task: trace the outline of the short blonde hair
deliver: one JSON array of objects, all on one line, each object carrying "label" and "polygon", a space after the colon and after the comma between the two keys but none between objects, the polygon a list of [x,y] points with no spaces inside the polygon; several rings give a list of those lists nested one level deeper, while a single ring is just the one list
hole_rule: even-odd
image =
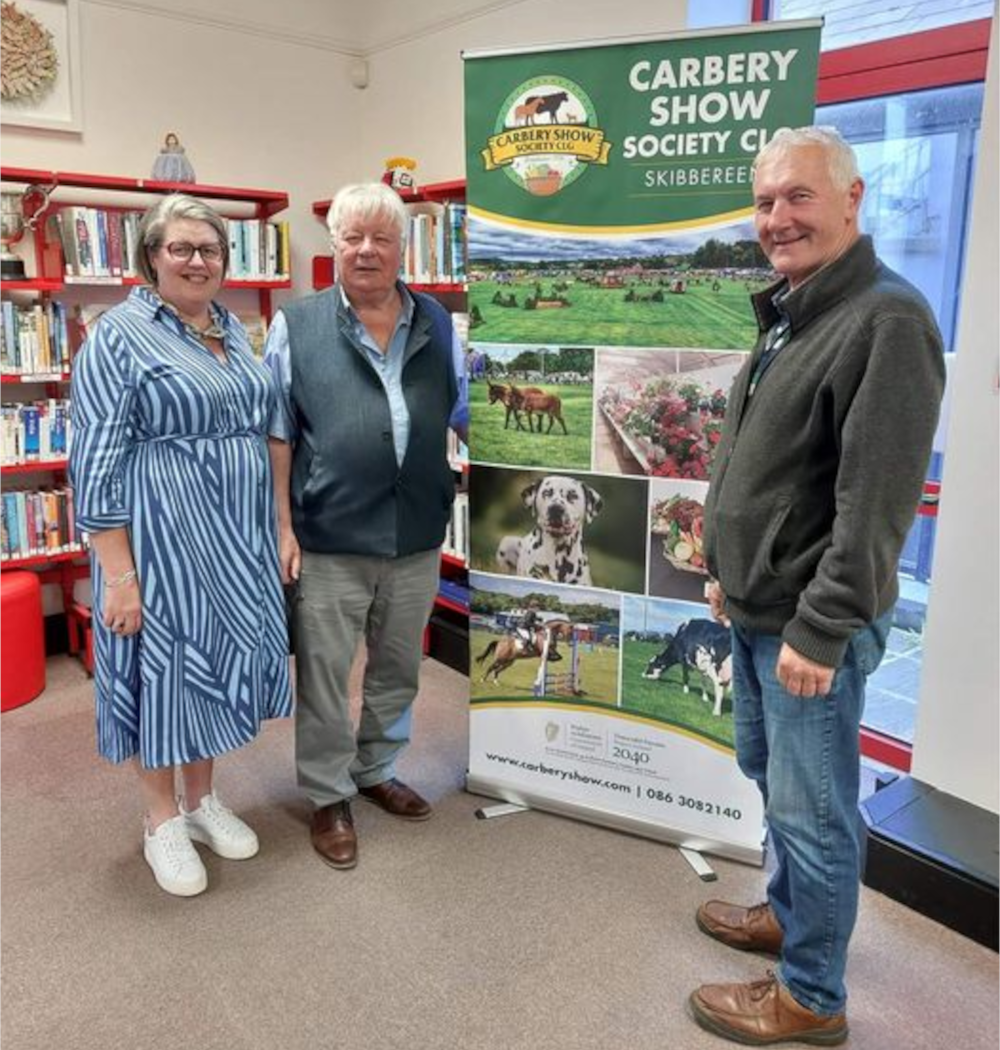
[{"label": "short blonde hair", "polygon": [[406,243],[409,218],[406,208],[397,192],[380,181],[345,186],[335,194],[327,215],[327,223],[332,240],[335,245],[342,229],[352,220],[384,216],[398,229],[402,247]]},{"label": "short blonde hair", "polygon": [[845,190],[856,180],[861,178],[854,150],[835,127],[828,126],[807,126],[798,128],[780,128],[758,153],[751,168],[751,178],[755,177],[759,165],[773,157],[785,155],[793,149],[809,146],[818,146],[822,148],[827,161],[829,176],[836,187]]},{"label": "short blonde hair", "polygon": [[162,246],[167,225],[176,220],[187,220],[204,222],[211,226],[217,235],[223,256],[223,279],[228,271],[229,257],[227,222],[211,207],[198,199],[185,194],[175,193],[163,197],[143,215],[138,228],[138,241],[134,254],[134,266],[143,279],[155,287],[157,283],[156,274],[150,256]]}]

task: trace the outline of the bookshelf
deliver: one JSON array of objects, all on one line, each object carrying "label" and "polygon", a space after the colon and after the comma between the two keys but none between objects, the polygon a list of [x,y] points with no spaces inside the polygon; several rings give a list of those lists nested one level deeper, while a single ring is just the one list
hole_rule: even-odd
[{"label": "bookshelf", "polygon": [[[468,673],[468,632],[469,598],[468,588],[467,491],[468,461],[452,449],[449,455],[458,489],[452,523],[441,554],[440,590],[435,599],[435,609],[425,635],[425,652],[463,672]],[[466,185],[465,180],[450,180],[422,186],[415,191],[403,191],[399,193],[412,215],[426,214],[436,221],[450,220],[452,205],[460,205],[453,213],[461,222],[461,242],[455,245],[461,265],[449,261],[443,266],[431,266],[428,279],[408,280],[412,273],[403,276],[408,288],[433,295],[453,314],[464,314],[467,303],[464,258],[464,237]],[[332,256],[316,254],[312,261],[313,288],[318,292],[333,285],[335,279]],[[332,199],[314,201],[312,208],[314,216],[325,225]],[[450,255],[450,247],[457,232],[451,227],[447,237],[439,237],[437,256]]]},{"label": "bookshelf", "polygon": [[[158,196],[177,191],[211,202],[228,221],[230,230],[230,275],[223,287],[253,302],[266,324],[273,314],[271,292],[291,287],[288,224],[274,218],[288,208],[288,194],[280,191],[200,184],[182,185],[129,177],[2,166],[0,173],[5,192],[44,186],[49,198],[33,229],[14,250],[26,261],[27,278],[0,282],[5,321],[2,384],[4,406],[63,403],[68,396],[72,359],[87,334],[77,319],[121,301],[141,280],[131,272],[129,228],[134,236],[135,220]],[[35,543],[15,555],[5,533],[0,570],[38,569],[43,583],[61,586],[71,652],[80,654],[90,671],[89,653],[90,611],[74,598],[74,582],[90,575],[83,548],[67,536],[43,550]],[[67,490],[66,454],[34,455],[28,448],[10,449],[11,434],[4,426],[5,452],[0,470],[5,495],[45,489]],[[93,254],[81,265],[79,234],[88,240]],[[26,322],[22,328],[21,316],[36,319],[45,315],[44,329]],[[234,266],[234,243],[239,251],[240,268]]]}]

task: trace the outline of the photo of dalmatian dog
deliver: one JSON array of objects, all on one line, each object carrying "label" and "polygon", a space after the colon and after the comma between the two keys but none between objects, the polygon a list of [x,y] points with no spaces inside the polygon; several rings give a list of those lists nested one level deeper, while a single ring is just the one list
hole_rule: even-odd
[{"label": "photo of dalmatian dog", "polygon": [[502,570],[519,575],[561,583],[591,586],[592,580],[584,532],[602,510],[603,499],[594,488],[575,478],[562,475],[547,475],[523,489],[520,498],[534,519],[534,527],[524,536],[504,536],[497,547],[497,563]]},{"label": "photo of dalmatian dog", "polygon": [[601,588],[636,593],[644,592],[647,548],[648,480],[577,472],[512,469],[478,463],[469,478],[470,526],[470,569],[560,585]]}]

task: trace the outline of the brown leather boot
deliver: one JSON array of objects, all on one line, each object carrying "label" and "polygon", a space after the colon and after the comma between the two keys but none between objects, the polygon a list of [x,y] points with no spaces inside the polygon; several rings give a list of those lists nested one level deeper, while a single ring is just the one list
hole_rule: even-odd
[{"label": "brown leather boot", "polygon": [[702,1027],[724,1038],[747,1045],[766,1046],[789,1042],[796,1042],[822,1046],[840,1045],[848,1038],[848,1025],[845,1013],[828,1016],[819,1015],[798,1003],[772,972],[766,978],[746,984],[705,985],[690,995],[689,1002],[696,1021]]},{"label": "brown leather boot", "polygon": [[703,932],[729,946],[743,951],[757,951],[780,956],[783,939],[783,933],[771,907],[767,902],[749,907],[714,900],[701,904],[696,914],[697,925]]},{"label": "brown leather boot", "polygon": [[313,847],[325,862],[332,867],[340,869],[350,869],[357,865],[357,839],[352,818],[349,801],[345,800],[340,802],[318,808],[313,815],[311,825],[311,839]]}]

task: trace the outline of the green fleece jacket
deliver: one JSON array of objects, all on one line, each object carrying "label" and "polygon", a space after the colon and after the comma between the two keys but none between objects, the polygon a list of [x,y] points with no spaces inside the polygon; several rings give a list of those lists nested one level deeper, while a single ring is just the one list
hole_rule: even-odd
[{"label": "green fleece jacket", "polygon": [[897,571],[899,555],[919,502],[945,382],[942,340],[931,310],[918,290],[877,260],[870,238],[863,235],[849,250],[781,300],[791,324],[791,339],[767,367],[751,398],[746,394],[768,330],[780,318],[772,298],[786,287],[784,280],[752,298],[762,336],[749,360],[734,380],[706,504],[704,543],[708,568],[725,592],[729,616],[748,629],[779,635],[799,653],[826,666],[839,667],[851,636],[889,609],[898,596]]}]

